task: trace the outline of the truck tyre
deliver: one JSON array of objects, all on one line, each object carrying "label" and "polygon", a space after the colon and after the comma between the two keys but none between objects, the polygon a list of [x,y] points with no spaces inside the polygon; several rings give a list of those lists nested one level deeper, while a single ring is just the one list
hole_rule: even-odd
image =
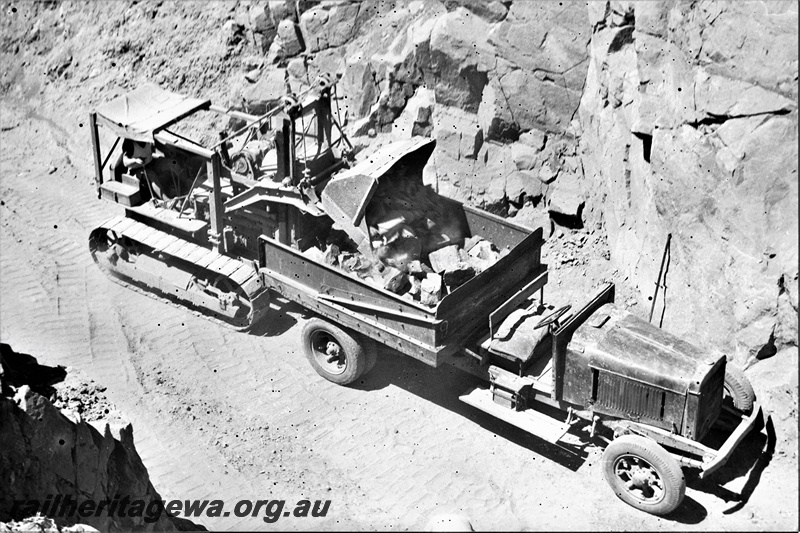
[{"label": "truck tyre", "polygon": [[319,318],[313,318],[306,323],[302,333],[302,343],[306,356],[314,369],[319,375],[332,382],[341,385],[347,385],[356,381],[367,369],[367,356],[363,345],[354,335],[331,323]]},{"label": "truck tyre", "polygon": [[633,507],[654,515],[664,515],[670,513],[680,505],[684,498],[686,485],[683,473],[678,463],[666,450],[653,440],[637,435],[624,435],[613,441],[604,452],[603,467],[605,478],[619,498]]},{"label": "truck tyre", "polygon": [[724,382],[724,392],[727,400],[732,402],[734,408],[744,413],[749,414],[752,410],[755,399],[755,394],[749,381],[744,374],[739,368],[734,366],[729,362],[726,366],[726,370]]},{"label": "truck tyre", "polygon": [[360,336],[361,342],[365,354],[366,364],[364,374],[368,373],[373,369],[377,362],[378,344],[373,340],[365,336]]}]

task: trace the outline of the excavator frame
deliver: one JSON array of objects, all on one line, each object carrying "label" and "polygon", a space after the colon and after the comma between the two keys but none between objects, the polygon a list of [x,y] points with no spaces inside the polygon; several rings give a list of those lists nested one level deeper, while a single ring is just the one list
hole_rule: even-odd
[{"label": "excavator frame", "polygon": [[[148,84],[108,103],[90,115],[98,197],[123,205],[126,213],[102,224],[90,233],[90,250],[95,261],[114,280],[130,288],[198,310],[210,318],[238,329],[247,330],[265,314],[270,295],[257,271],[258,237],[266,234],[285,245],[302,248],[314,239],[320,225],[329,224],[318,195],[335,172],[347,166],[351,147],[330,107],[335,84],[329,77],[320,77],[313,86],[298,95],[288,94],[260,117],[214,105],[209,100],[190,98]],[[220,140],[210,145],[196,141],[178,130],[182,123],[201,112],[213,112],[240,123],[233,131],[220,133]],[[121,168],[122,154],[116,147],[127,142],[148,143],[165,156],[159,162],[135,171]],[[173,185],[171,197],[156,197],[153,184],[158,179]],[[109,130],[116,138],[103,157],[100,130]],[[108,165],[114,153],[120,153],[115,163]]]}]

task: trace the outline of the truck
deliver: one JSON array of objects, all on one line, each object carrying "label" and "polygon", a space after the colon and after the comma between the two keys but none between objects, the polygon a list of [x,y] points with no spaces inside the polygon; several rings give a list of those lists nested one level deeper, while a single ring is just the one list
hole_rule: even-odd
[{"label": "truck", "polygon": [[[551,304],[564,301],[557,292],[545,298],[548,270],[541,257],[544,233],[442,196],[435,202],[455,215],[460,231],[450,239],[459,243],[484,239],[501,251],[484,269],[446,288],[435,301],[424,303],[410,294],[399,294],[312,251],[343,237],[362,258],[375,254],[374,227],[370,225],[371,207],[394,179],[422,188],[422,170],[435,148],[434,139],[418,137],[392,142],[357,160],[331,103],[336,97],[336,80],[323,76],[303,93],[285,95],[263,114],[253,115],[147,85],[110,101],[90,115],[98,197],[124,206],[124,212],[91,231],[88,245],[95,261],[114,281],[168,302],[195,310],[223,325],[245,331],[260,320],[268,320],[271,294],[295,302],[313,314],[301,330],[302,346],[309,363],[321,377],[344,387],[362,378],[376,364],[378,350],[392,350],[436,368],[447,363],[483,380],[459,397],[467,404],[550,443],[559,443],[571,429],[581,426],[604,444],[603,473],[611,489],[623,502],[650,514],[665,515],[677,509],[685,496],[685,469],[706,477],[722,467],[762,415],[748,380],[721,353],[705,351],[628,312],[615,302],[615,286],[607,284],[580,306]],[[217,137],[206,131],[206,142],[194,141],[187,131],[199,128],[201,114],[221,115],[232,125]],[[123,165],[134,158],[130,142],[160,154],[159,162],[134,169]],[[723,440],[709,438],[714,427],[722,427]],[[416,249],[420,257],[429,259],[435,250]],[[109,130],[114,142],[99,136]]]}]

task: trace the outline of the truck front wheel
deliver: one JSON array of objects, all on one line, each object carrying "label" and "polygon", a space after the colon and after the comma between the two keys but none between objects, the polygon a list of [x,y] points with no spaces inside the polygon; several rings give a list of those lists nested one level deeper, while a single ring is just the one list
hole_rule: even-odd
[{"label": "truck front wheel", "polygon": [[724,391],[726,401],[730,401],[735,409],[747,414],[751,413],[755,399],[755,394],[751,385],[742,371],[730,362],[727,363],[724,381]]},{"label": "truck front wheel", "polygon": [[302,333],[302,343],[307,358],[317,373],[329,381],[342,385],[348,385],[357,380],[367,369],[367,355],[364,348],[357,338],[343,329],[331,323],[319,318],[313,318],[306,323]]},{"label": "truck front wheel", "polygon": [[605,451],[603,458],[603,467],[605,478],[619,498],[633,507],[654,515],[665,515],[677,508],[683,500],[686,488],[684,475],[678,463],[666,450],[653,440],[637,435],[624,435],[612,442]]}]

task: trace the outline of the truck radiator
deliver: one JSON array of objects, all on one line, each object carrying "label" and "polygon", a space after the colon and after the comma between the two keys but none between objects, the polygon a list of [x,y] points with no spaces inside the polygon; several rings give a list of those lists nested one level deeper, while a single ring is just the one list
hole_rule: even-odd
[{"label": "truck radiator", "polygon": [[593,372],[593,396],[595,407],[605,411],[614,411],[636,418],[655,420],[662,420],[664,416],[666,397],[665,391],[660,389],[592,368]]},{"label": "truck radiator", "polygon": [[697,427],[695,433],[695,438],[700,439],[704,436],[718,418],[722,407],[724,379],[725,374],[724,365],[720,365],[715,368],[716,371],[703,385],[700,391],[700,397],[697,419]]}]

